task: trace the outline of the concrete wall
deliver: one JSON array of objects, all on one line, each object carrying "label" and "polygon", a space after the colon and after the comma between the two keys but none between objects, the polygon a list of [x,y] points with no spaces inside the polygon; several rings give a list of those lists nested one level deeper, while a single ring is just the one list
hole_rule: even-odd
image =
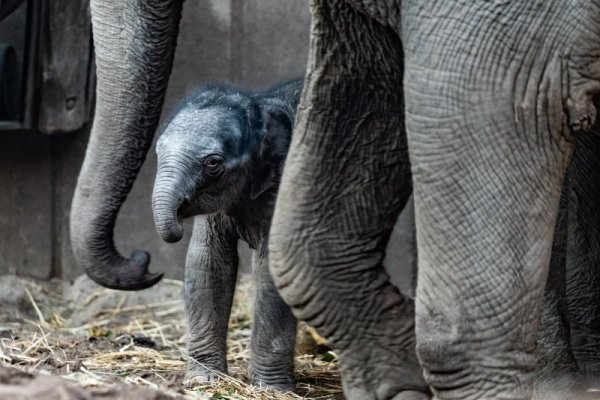
[{"label": "concrete wall", "polygon": [[[205,0],[184,2],[184,13],[174,67],[168,91],[165,112],[181,97],[202,84],[217,81],[227,81],[249,88],[257,88],[269,85],[279,80],[303,75],[306,62],[310,19],[307,0]],[[82,273],[74,262],[69,245],[68,222],[70,203],[77,176],[83,157],[89,133],[88,128],[68,135],[58,136],[45,136],[36,132],[12,132],[0,131],[0,274],[8,273],[46,278],[58,276],[70,279]],[[190,224],[186,224],[186,237],[178,244],[166,244],[159,239],[153,224],[150,202],[156,164],[154,152],[152,150],[122,210],[117,224],[115,240],[119,249],[126,254],[137,248],[149,251],[152,256],[151,269],[166,271],[169,277],[181,278],[185,254],[190,232]]]}]

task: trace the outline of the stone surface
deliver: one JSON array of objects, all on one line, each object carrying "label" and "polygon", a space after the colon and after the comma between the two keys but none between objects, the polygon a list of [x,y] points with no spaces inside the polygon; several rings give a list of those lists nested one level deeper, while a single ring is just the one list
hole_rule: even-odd
[{"label": "stone surface", "polygon": [[87,389],[56,376],[36,376],[12,368],[0,367],[0,398],[6,400],[84,400],[107,399],[119,400],[134,399],[159,400],[173,400],[182,396],[175,397],[150,389],[122,384],[108,388],[94,389]]},{"label": "stone surface", "polygon": [[127,292],[108,289],[101,287],[85,275],[81,275],[72,282],[64,284],[63,293],[67,309],[72,312],[70,326],[81,326],[91,321],[103,312],[116,309],[141,305],[149,305],[170,302],[175,306],[181,306],[183,299],[183,286],[181,281],[163,280],[151,288],[139,291]]},{"label": "stone surface", "polygon": [[60,285],[60,282],[46,282],[42,285],[37,283],[32,280],[11,275],[2,275],[0,279],[0,336],[6,337],[13,333],[10,329],[2,327],[1,323],[12,322],[18,322],[27,319],[33,321],[40,321],[40,315],[47,321],[52,315],[53,309],[60,307],[64,304],[61,299],[51,294],[45,286],[56,285]]},{"label": "stone surface", "polygon": [[52,262],[54,243],[53,226],[53,216],[52,143],[49,137],[23,132],[0,132],[0,273],[26,275],[43,279],[50,278],[53,274]]}]

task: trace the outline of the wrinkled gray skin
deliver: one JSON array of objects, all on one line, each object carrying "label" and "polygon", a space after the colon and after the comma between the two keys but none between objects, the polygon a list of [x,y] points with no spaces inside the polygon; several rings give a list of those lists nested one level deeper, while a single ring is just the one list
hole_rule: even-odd
[{"label": "wrinkled gray skin", "polygon": [[[545,290],[540,326],[537,334],[535,394],[540,399],[563,399],[571,396],[580,399],[587,388],[597,386],[600,375],[599,357],[600,343],[600,330],[598,326],[598,297],[600,293],[598,246],[600,239],[600,215],[595,206],[595,201],[600,200],[600,188],[586,177],[595,174],[590,168],[600,167],[600,157],[593,158],[594,152],[600,151],[600,136],[585,136],[579,143],[568,173],[570,179],[563,188],[547,284]],[[407,282],[407,276],[416,277],[418,271],[413,201],[412,196],[395,225],[387,248],[384,263],[385,271],[389,274],[391,282],[404,294],[414,299],[416,282]],[[573,201],[569,201],[567,196],[573,197],[575,190],[580,198],[575,204],[579,208],[574,210]],[[567,202],[572,203],[569,210]],[[567,222],[567,213],[571,216]]]},{"label": "wrinkled gray skin", "polygon": [[190,243],[185,266],[185,305],[188,318],[189,336],[188,346],[190,361],[185,385],[213,379],[220,373],[227,373],[226,338],[238,264],[237,239],[245,240],[253,250],[253,264],[256,292],[255,313],[252,331],[250,376],[253,384],[289,391],[294,390],[294,352],[296,321],[289,308],[278,295],[269,273],[267,245],[271,218],[283,163],[290,143],[292,127],[303,81],[296,80],[257,94],[243,92],[230,87],[216,87],[204,89],[186,100],[167,124],[156,145],[158,167],[152,200],[155,223],[160,236],[169,243],[179,240],[183,236],[182,218],[195,217],[192,239]]},{"label": "wrinkled gray skin", "polygon": [[[595,115],[589,99],[596,90],[597,66],[588,62],[596,60],[598,6],[594,0],[475,1],[376,0],[372,1],[313,0],[313,30],[307,87],[275,217],[272,267],[279,287],[297,315],[311,321],[331,339],[343,358],[344,382],[349,399],[398,398],[409,389],[425,390],[412,349],[411,305],[388,283],[380,267],[388,234],[410,192],[409,165],[405,162],[408,145],[414,173],[420,264],[417,312],[418,354],[438,398],[529,398],[533,377],[533,343],[548,262],[561,182],[574,146],[572,134],[586,129]],[[148,272],[148,254],[137,251],[129,260],[117,253],[113,241],[114,220],[136,177],[157,126],[175,48],[182,1],[166,0],[91,0],[98,80],[95,122],[71,209],[71,233],[74,256],[96,282],[108,287],[133,290],[151,286],[161,278]],[[598,324],[586,312],[572,332]],[[591,286],[595,282],[584,274],[578,277]]]},{"label": "wrinkled gray skin", "polygon": [[149,287],[161,280],[162,274],[148,272],[149,254],[136,249],[129,260],[118,253],[113,242],[113,230],[117,214],[131,188],[145,157],[158,124],[174,54],[182,5],[182,1],[148,0],[91,0],[91,9],[94,45],[96,56],[97,86],[95,116],[89,142],[72,203],[70,229],[73,253],[78,263],[95,282],[106,287],[124,290],[135,290]]},{"label": "wrinkled gray skin", "polygon": [[[416,396],[429,385],[436,399],[527,399],[532,396],[536,361],[536,336],[552,248],[562,183],[575,146],[575,136],[589,130],[597,113],[591,99],[599,89],[600,3],[592,0],[470,1],[377,0],[369,1],[312,0],[312,28],[307,79],[279,192],[270,235],[270,264],[274,282],[297,317],[313,325],[330,340],[342,359],[344,390],[349,399],[396,399]],[[424,382],[411,355],[411,324],[407,302],[390,283],[381,265],[390,231],[411,190],[411,170],[415,201],[419,271],[415,312],[418,360],[424,369]]]}]

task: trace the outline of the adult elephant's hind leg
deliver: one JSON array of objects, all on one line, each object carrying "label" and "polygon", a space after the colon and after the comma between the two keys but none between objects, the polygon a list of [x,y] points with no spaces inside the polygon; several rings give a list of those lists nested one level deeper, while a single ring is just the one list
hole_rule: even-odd
[{"label": "adult elephant's hind leg", "polygon": [[291,147],[284,171],[271,232],[270,261],[273,278],[284,300],[291,305],[296,316],[308,322],[327,338],[340,357],[345,395],[350,399],[429,398],[415,351],[413,302],[400,295],[382,268],[385,246],[393,226],[411,191],[410,172],[403,129],[402,80],[402,52],[400,40],[395,32],[357,12],[341,0],[313,1],[313,20],[308,75]]}]

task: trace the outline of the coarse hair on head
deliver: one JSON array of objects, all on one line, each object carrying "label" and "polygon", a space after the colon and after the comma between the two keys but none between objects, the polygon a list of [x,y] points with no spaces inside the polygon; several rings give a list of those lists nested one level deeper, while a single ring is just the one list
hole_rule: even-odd
[{"label": "coarse hair on head", "polygon": [[[224,83],[209,83],[195,90],[190,94],[176,103],[161,126],[158,132],[162,134],[176,115],[185,110],[197,110],[211,108],[221,108],[229,112],[239,120],[241,126],[246,127],[246,132],[251,135],[254,132],[259,132],[262,124],[263,123],[260,106],[251,92],[237,88],[232,85]],[[245,137],[245,141],[253,141],[254,138],[249,137]]]}]

